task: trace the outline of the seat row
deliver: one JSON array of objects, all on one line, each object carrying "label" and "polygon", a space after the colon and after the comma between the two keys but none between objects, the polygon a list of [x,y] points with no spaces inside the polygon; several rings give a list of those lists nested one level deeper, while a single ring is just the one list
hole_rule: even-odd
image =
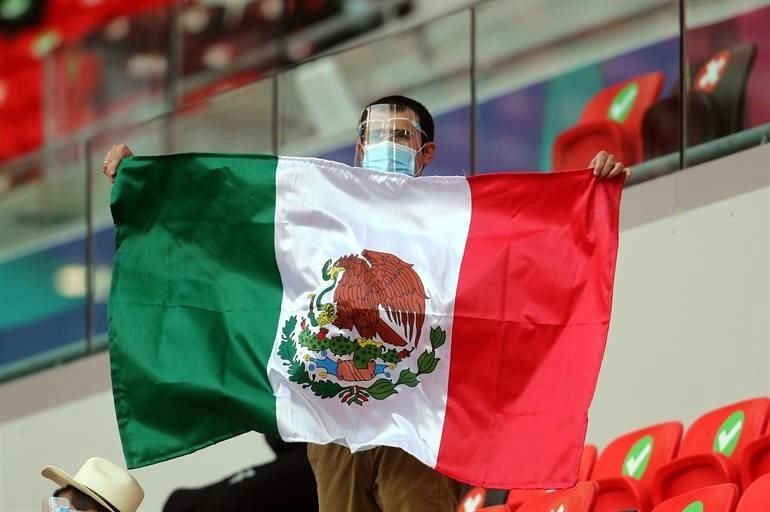
[{"label": "seat row", "polygon": [[[617,512],[626,511],[649,512],[671,499],[716,486],[719,490],[712,492],[730,495],[733,489],[737,498],[770,472],[770,398],[760,397],[724,406],[708,412],[696,419],[686,431],[680,421],[672,421],[645,427],[623,435],[610,442],[599,455],[596,446],[588,445],[584,448],[578,478],[582,483],[573,489],[553,492],[546,490],[508,490],[504,497],[506,510],[526,512],[525,503],[554,499],[560,496],[593,496],[591,500],[578,497],[591,504],[575,510],[589,512]],[[461,504],[459,510],[465,512],[471,504],[480,510],[484,504],[496,505],[484,489],[472,489]],[[770,485],[765,477],[763,486]],[[483,493],[484,499],[477,498]]]}]

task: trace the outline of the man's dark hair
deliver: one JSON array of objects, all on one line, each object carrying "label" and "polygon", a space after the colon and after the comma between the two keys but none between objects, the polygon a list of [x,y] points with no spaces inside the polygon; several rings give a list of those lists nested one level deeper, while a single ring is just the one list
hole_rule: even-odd
[{"label": "man's dark hair", "polygon": [[74,487],[68,485],[57,490],[53,493],[53,497],[59,497],[66,492],[70,492],[71,499],[69,500],[72,507],[78,510],[95,510],[98,512],[114,512],[111,510],[103,506],[91,497]]},{"label": "man's dark hair", "polygon": [[375,105],[395,105],[398,112],[408,109],[413,111],[418,116],[420,125],[424,133],[422,134],[423,143],[434,142],[434,121],[432,116],[426,107],[419,102],[411,98],[400,95],[393,95],[381,98],[369,104],[362,112],[360,122],[366,121],[368,107]]}]

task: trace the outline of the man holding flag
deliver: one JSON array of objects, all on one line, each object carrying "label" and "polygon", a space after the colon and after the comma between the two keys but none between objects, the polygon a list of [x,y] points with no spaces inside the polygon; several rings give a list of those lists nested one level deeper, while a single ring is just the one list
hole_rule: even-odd
[{"label": "man holding flag", "polygon": [[[599,190],[580,173],[566,173],[553,188],[551,207],[529,193],[543,176],[484,176],[456,194],[442,192],[443,178],[411,180],[328,165],[320,161],[279,159],[275,180],[264,187],[283,197],[269,213],[277,219],[266,240],[275,239],[279,279],[270,282],[284,287],[278,317],[271,321],[278,331],[274,353],[254,364],[266,372],[276,403],[278,431],[286,441],[310,441],[308,455],[317,480],[320,511],[395,511],[452,510],[459,502],[459,486],[448,475],[479,485],[503,487],[503,465],[526,466],[527,462],[492,460],[493,447],[475,450],[472,443],[490,440],[481,432],[462,437],[474,408],[493,417],[500,402],[484,404],[484,390],[504,384],[505,392],[489,393],[510,403],[545,399],[533,384],[546,357],[572,358],[572,339],[592,341],[588,365],[597,372],[607,330],[616,244],[619,185],[610,192]],[[220,182],[221,171],[238,168],[238,160],[211,161],[204,170],[187,155],[143,163],[140,157],[121,167],[125,185],[113,202],[119,244],[111,305],[111,350],[116,403],[127,459],[132,448],[125,446],[132,416],[140,421],[150,393],[140,400],[130,369],[137,361],[122,328],[152,300],[136,308],[141,291],[128,300],[127,288],[142,288],[131,279],[145,279],[154,262],[132,269],[139,252],[152,248],[149,243],[133,249],[130,242],[140,237],[131,217],[179,222],[207,225],[213,219],[181,220],[171,201],[189,201],[190,196],[218,189],[208,200],[228,201],[255,173],[245,174],[232,184]],[[355,166],[419,178],[436,153],[433,118],[419,101],[392,95],[369,104],[360,115]],[[568,486],[581,447],[585,421],[577,413],[553,428],[571,432],[560,452],[547,457],[550,468],[535,468],[539,448],[554,440],[509,448],[533,460],[530,476],[527,467],[510,468],[511,477],[519,486]],[[531,255],[513,256],[507,215],[517,216],[528,232],[547,233],[533,248],[547,261],[538,263],[545,277],[529,266],[521,276],[511,265]],[[519,374],[506,382],[478,350],[477,339],[498,342],[514,351],[508,358]],[[212,430],[189,447],[163,448],[153,455],[133,455],[128,465],[143,465],[188,452],[235,434]],[[606,224],[588,252],[566,232],[553,237],[555,229],[541,226],[538,217],[551,215],[558,229],[566,224],[574,237],[591,239],[593,214]],[[577,403],[588,406],[596,377],[589,371],[575,382],[552,382],[553,390],[572,389]],[[604,151],[590,162],[595,178],[614,178],[629,171]],[[125,145],[112,147],[105,158],[102,172],[114,182],[120,160],[133,154]],[[170,171],[187,166],[193,183],[155,176],[146,183],[137,183],[145,169]],[[531,410],[528,429],[545,437],[552,431],[537,425],[560,421],[560,415]],[[487,287],[517,275],[524,299],[512,299]],[[172,195],[163,202],[141,202],[148,212],[134,214],[129,208],[160,185]],[[317,273],[315,264],[305,268],[304,261],[328,258],[321,271],[321,285],[298,281],[294,276]],[[343,230],[328,253],[299,247],[308,240],[331,237]],[[514,343],[526,338],[539,347],[524,359]],[[412,204],[424,206],[434,217],[426,220],[407,211]],[[321,399],[339,398],[347,408],[327,401],[311,403],[305,389]],[[200,203],[198,207],[233,212],[233,205]],[[203,235],[174,230],[174,243]],[[351,236],[363,247],[359,255],[347,255]],[[213,306],[188,295],[186,300],[199,311]],[[600,272],[595,290],[585,290],[584,282]],[[217,279],[201,295],[226,285],[228,279]],[[584,206],[598,193],[603,202],[598,209]],[[168,309],[149,315],[159,327]],[[503,439],[521,437],[508,430],[496,433]],[[433,389],[420,385],[432,380],[445,383]],[[553,461],[561,459],[566,470],[553,470]],[[236,430],[258,428],[244,420]],[[537,311],[540,303],[553,306],[554,311]],[[456,318],[451,326],[440,323],[447,315]],[[510,335],[499,330],[495,323],[509,325]],[[306,190],[296,184],[304,179],[313,184]],[[313,204],[310,193],[328,199]],[[439,264],[444,274],[428,275]],[[438,244],[440,252],[423,254]],[[359,219],[347,216],[349,211],[359,212]],[[448,241],[459,229],[462,237]],[[389,402],[392,409],[374,408]],[[493,420],[487,428],[500,430]],[[348,189],[339,199],[333,194]]]}]

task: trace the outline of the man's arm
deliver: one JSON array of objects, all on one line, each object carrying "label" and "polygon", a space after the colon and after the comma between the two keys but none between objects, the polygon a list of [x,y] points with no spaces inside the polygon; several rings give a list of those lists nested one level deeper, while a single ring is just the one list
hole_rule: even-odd
[{"label": "man's arm", "polygon": [[[616,161],[614,156],[604,151],[600,151],[592,160],[589,164],[589,167],[593,168],[595,176],[600,179],[605,178],[612,178],[624,172],[628,178],[632,172],[620,162]],[[132,151],[124,144],[120,144],[112,147],[105,156],[102,168],[103,173],[113,184],[116,175],[117,169],[122,158],[133,155]]]}]

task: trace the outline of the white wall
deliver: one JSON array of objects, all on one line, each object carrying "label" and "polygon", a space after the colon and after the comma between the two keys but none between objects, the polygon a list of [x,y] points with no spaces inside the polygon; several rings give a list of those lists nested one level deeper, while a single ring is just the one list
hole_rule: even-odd
[{"label": "white wall", "polygon": [[[40,501],[55,489],[55,485],[39,476],[40,469],[47,464],[56,465],[73,474],[89,456],[100,456],[124,464],[110,390],[105,390],[86,397],[62,403],[0,424],[0,512],[40,511]],[[188,456],[134,471],[134,475],[143,485],[146,495],[141,511],[160,511],[170,491],[177,487],[205,485],[248,466],[272,460],[272,453],[261,435],[251,433],[226,441],[209,450],[204,450]],[[50,385],[67,386],[68,379],[81,379],[98,380],[109,386],[107,357],[97,356],[102,372],[87,375],[58,371],[59,375],[52,380],[43,374],[32,378],[47,380]],[[14,387],[13,383],[2,390],[1,398]]]},{"label": "white wall", "polygon": [[757,395],[770,395],[770,166],[770,145],[766,145],[627,189],[624,193],[621,222],[622,230],[615,289],[613,317],[608,346],[591,414],[589,439],[601,445],[622,432],[657,421],[680,419],[687,424],[710,408]]},{"label": "white wall", "polygon": [[[617,273],[613,322],[605,361],[591,413],[590,440],[601,445],[622,432],[654,422],[676,418],[689,422],[706,409],[748,397],[770,393],[770,174],[766,162],[770,161],[770,144],[625,190],[623,201],[621,245]],[[91,454],[122,461],[109,384],[109,365],[104,354],[0,386],[0,511],[37,511],[39,500],[53,489],[37,474],[44,464],[53,463],[73,472]],[[270,453],[260,436],[252,433],[183,458],[134,472],[148,491],[143,511],[159,511],[171,488],[206,484],[238,469],[270,459]]]}]

